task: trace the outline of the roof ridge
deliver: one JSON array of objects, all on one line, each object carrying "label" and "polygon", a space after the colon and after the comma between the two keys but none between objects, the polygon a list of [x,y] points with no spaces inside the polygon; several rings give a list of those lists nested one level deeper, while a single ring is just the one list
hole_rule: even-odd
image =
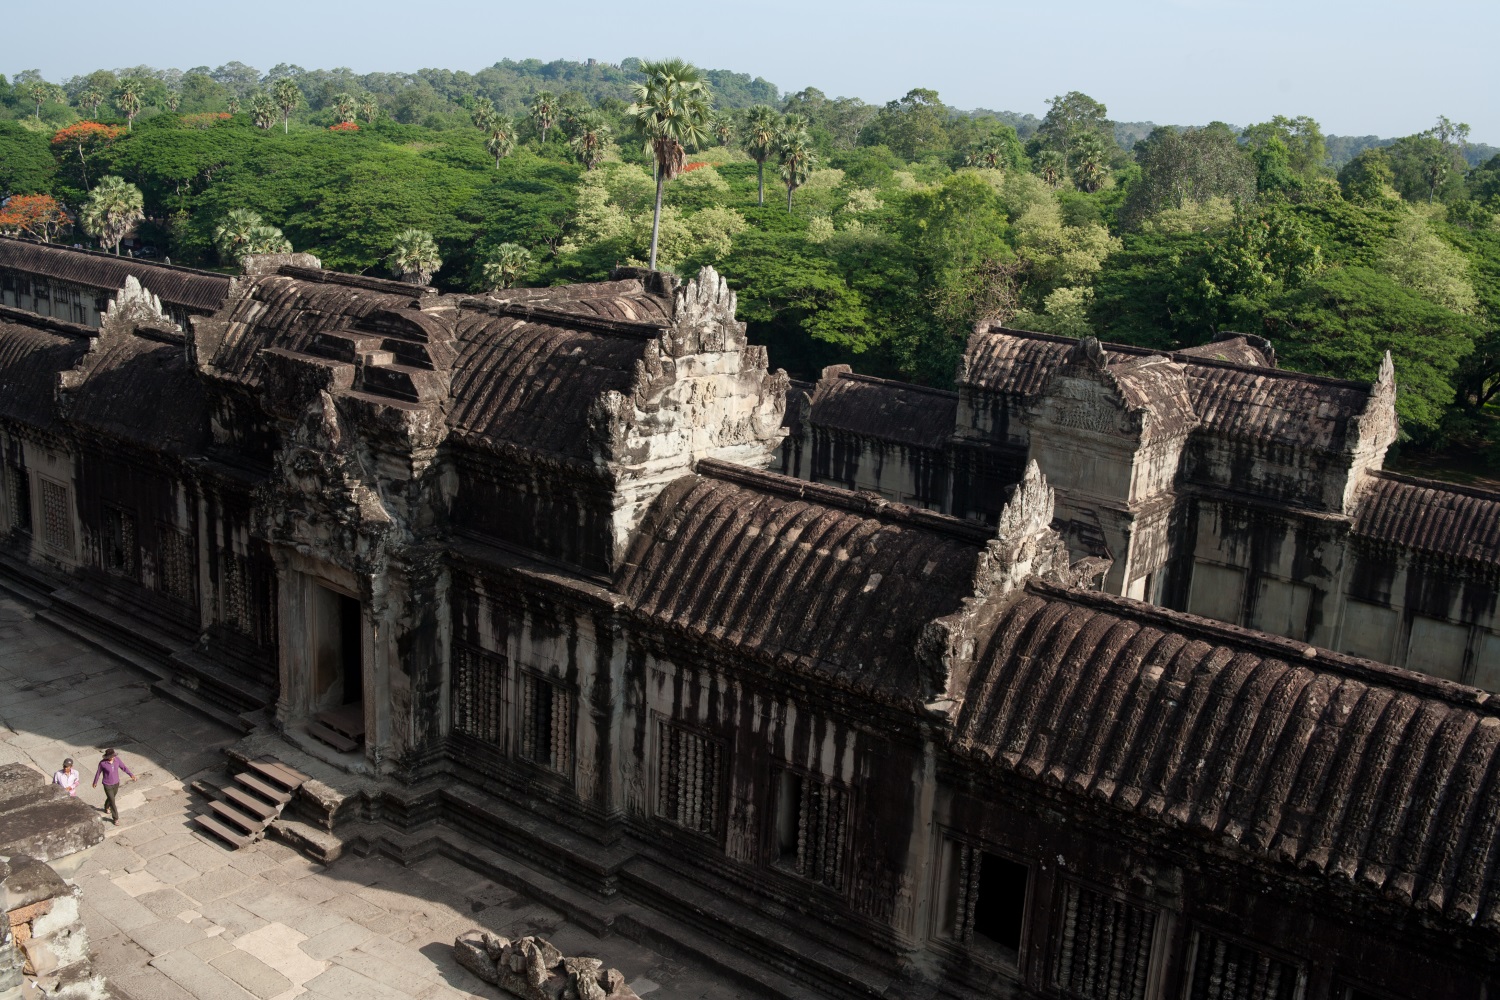
[{"label": "roof ridge", "polygon": [[316,283],[334,284],[393,294],[409,294],[413,300],[437,293],[437,289],[429,285],[418,285],[394,280],[317,268],[311,268],[294,265],[280,265],[273,274]]},{"label": "roof ridge", "polygon": [[1500,716],[1500,698],[1477,688],[1280,636],[1218,621],[1116,595],[1067,587],[1034,578],[1027,582],[1027,591],[1041,596],[1064,600],[1077,605],[1092,607],[1138,620],[1154,621],[1180,633],[1194,634],[1214,643],[1248,646],[1289,664],[1312,665],[1362,681],[1437,699],[1478,712]]},{"label": "roof ridge", "polygon": [[1500,502],[1500,489],[1477,486],[1415,476],[1384,469],[1370,470],[1370,476],[1407,485],[1455,493],[1483,500]]},{"label": "roof ridge", "polygon": [[461,299],[460,307],[497,316],[507,316],[561,326],[565,326],[640,340],[656,340],[670,327],[668,323],[620,320],[552,308],[535,306],[525,302],[515,302],[477,297]]},{"label": "roof ridge", "polygon": [[873,384],[894,386],[904,390],[912,390],[945,398],[959,399],[959,392],[937,388],[900,380],[888,379],[863,374],[851,371],[837,373],[838,378]]},{"label": "roof ridge", "polygon": [[[1146,355],[1164,356],[1184,365],[1226,369],[1321,384],[1370,390],[1374,382],[1341,379],[1279,367],[1251,365],[1226,360],[1110,342],[1101,341],[1101,345],[1107,352],[1137,356]],[[1083,339],[998,326],[992,326],[983,333],[999,334],[1059,344],[1074,344]]]},{"label": "roof ridge", "polygon": [[80,247],[64,246],[21,237],[0,236],[0,240],[71,254],[84,255],[101,259],[139,265],[147,267],[223,279],[228,279],[235,276],[223,272],[213,271],[156,261],[138,257],[123,257],[116,254]]},{"label": "roof ridge", "polygon": [[67,334],[76,337],[93,338],[98,336],[98,329],[83,324],[79,324],[0,304],[0,320],[20,325]]},{"label": "roof ridge", "polygon": [[802,499],[889,523],[906,525],[953,537],[977,546],[986,544],[995,536],[995,529],[990,526],[887,500],[878,496],[823,484],[817,484],[764,470],[714,459],[700,459],[695,470],[698,475],[757,489],[794,499]]}]

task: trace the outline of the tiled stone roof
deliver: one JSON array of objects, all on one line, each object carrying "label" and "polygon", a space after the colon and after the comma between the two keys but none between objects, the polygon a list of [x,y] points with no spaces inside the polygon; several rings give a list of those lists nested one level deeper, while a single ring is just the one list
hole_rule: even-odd
[{"label": "tiled stone roof", "polygon": [[825,372],[813,391],[810,420],[817,427],[850,432],[928,449],[938,449],[952,436],[957,405],[956,393],[854,374],[843,365]]},{"label": "tiled stone roof", "polygon": [[1191,832],[1267,861],[1323,876],[1494,932],[1500,928],[1500,707],[1481,691],[1113,597],[1033,583],[1005,609],[981,652],[956,720],[954,747],[963,756],[1093,798],[1120,810]]},{"label": "tiled stone roof", "polygon": [[1429,553],[1488,564],[1491,568],[1500,563],[1500,493],[1378,471],[1368,478],[1359,495],[1355,513],[1354,533],[1359,537]]},{"label": "tiled stone roof", "polygon": [[87,351],[92,329],[31,316],[14,310],[2,310],[0,314],[0,415],[46,429],[56,425],[58,415],[55,396],[59,373],[72,368]]},{"label": "tiled stone roof", "polygon": [[10,269],[112,291],[123,287],[127,276],[134,275],[146,289],[157,295],[164,303],[200,313],[212,312],[222,304],[228,293],[230,278],[226,275],[64,247],[46,245],[0,237],[0,269]]}]

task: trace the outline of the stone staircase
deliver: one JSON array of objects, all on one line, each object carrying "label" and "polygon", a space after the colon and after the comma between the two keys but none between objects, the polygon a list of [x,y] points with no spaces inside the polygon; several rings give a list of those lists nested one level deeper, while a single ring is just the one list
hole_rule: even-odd
[{"label": "stone staircase", "polygon": [[307,725],[306,730],[311,736],[343,753],[353,752],[363,744],[365,731],[363,703],[353,703],[337,709],[318,713]]},{"label": "stone staircase", "polygon": [[209,812],[194,816],[195,823],[235,849],[262,839],[267,827],[279,817],[298,789],[309,780],[308,776],[268,756],[246,762],[247,769],[234,773],[231,784],[222,789],[222,798],[209,801]]}]

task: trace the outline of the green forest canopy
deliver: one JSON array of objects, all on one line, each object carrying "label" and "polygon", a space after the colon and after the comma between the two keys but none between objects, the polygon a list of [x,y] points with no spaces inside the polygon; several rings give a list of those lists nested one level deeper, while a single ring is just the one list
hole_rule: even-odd
[{"label": "green forest canopy", "polygon": [[[1395,355],[1404,430],[1417,447],[1494,448],[1500,358],[1500,154],[1481,159],[1462,126],[1443,118],[1422,134],[1377,141],[1328,138],[1311,118],[1281,117],[1246,127],[1163,128],[1109,120],[1105,104],[1076,92],[1054,98],[1045,117],[950,109],[936,92],[919,88],[880,107],[810,89],[785,95],[761,78],[707,70],[718,115],[712,142],[689,152],[689,170],[668,184],[661,228],[661,261],[684,274],[712,262],[739,290],[741,314],[778,363],[808,377],[826,363],[849,362],[870,373],[947,385],[971,325],[982,321],[1168,348],[1204,343],[1225,329],[1270,335],[1287,366],[1340,377],[1371,379],[1386,349]],[[265,74],[233,62],[217,69],[97,71],[55,87],[26,72],[0,83],[0,194],[50,194],[75,212],[101,175],[121,175],[145,194],[138,240],[182,264],[234,268],[215,246],[215,232],[232,209],[247,209],[333,268],[384,274],[395,235],[414,227],[434,235],[442,262],[434,280],[445,288],[478,290],[495,253],[523,250],[520,280],[528,285],[601,278],[615,265],[643,260],[650,235],[654,163],[625,113],[639,64],[505,62],[476,73],[363,74],[279,66]],[[814,160],[788,193],[774,146],[756,147],[749,124],[754,105],[773,107],[774,127],[802,134]],[[126,127],[118,138],[89,145],[54,140],[60,129],[82,119]],[[296,83],[290,114],[269,97],[280,79]],[[542,142],[539,102],[556,118]],[[141,106],[127,117],[127,85]]]}]

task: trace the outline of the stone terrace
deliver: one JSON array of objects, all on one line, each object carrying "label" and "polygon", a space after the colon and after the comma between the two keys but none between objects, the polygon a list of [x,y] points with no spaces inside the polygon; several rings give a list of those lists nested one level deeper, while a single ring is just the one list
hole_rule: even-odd
[{"label": "stone terrace", "polygon": [[232,853],[190,827],[196,797],[188,788],[195,776],[224,768],[223,749],[239,735],[151,692],[146,676],[36,617],[28,607],[0,595],[0,764],[22,761],[49,776],[70,755],[85,775],[79,794],[92,805],[103,805],[102,790],[88,787],[101,747],[115,746],[140,779],[120,790],[121,823],[79,870],[83,910],[98,968],[119,1000],[446,1000],[501,996],[454,963],[449,947],[457,934],[476,925],[511,936],[541,933],[569,955],[594,955],[622,971],[636,991],[651,1000],[745,997],[709,970],[674,961],[617,936],[599,939],[554,911],[438,856],[406,869],[384,858],[347,856],[325,868],[272,840]]}]

